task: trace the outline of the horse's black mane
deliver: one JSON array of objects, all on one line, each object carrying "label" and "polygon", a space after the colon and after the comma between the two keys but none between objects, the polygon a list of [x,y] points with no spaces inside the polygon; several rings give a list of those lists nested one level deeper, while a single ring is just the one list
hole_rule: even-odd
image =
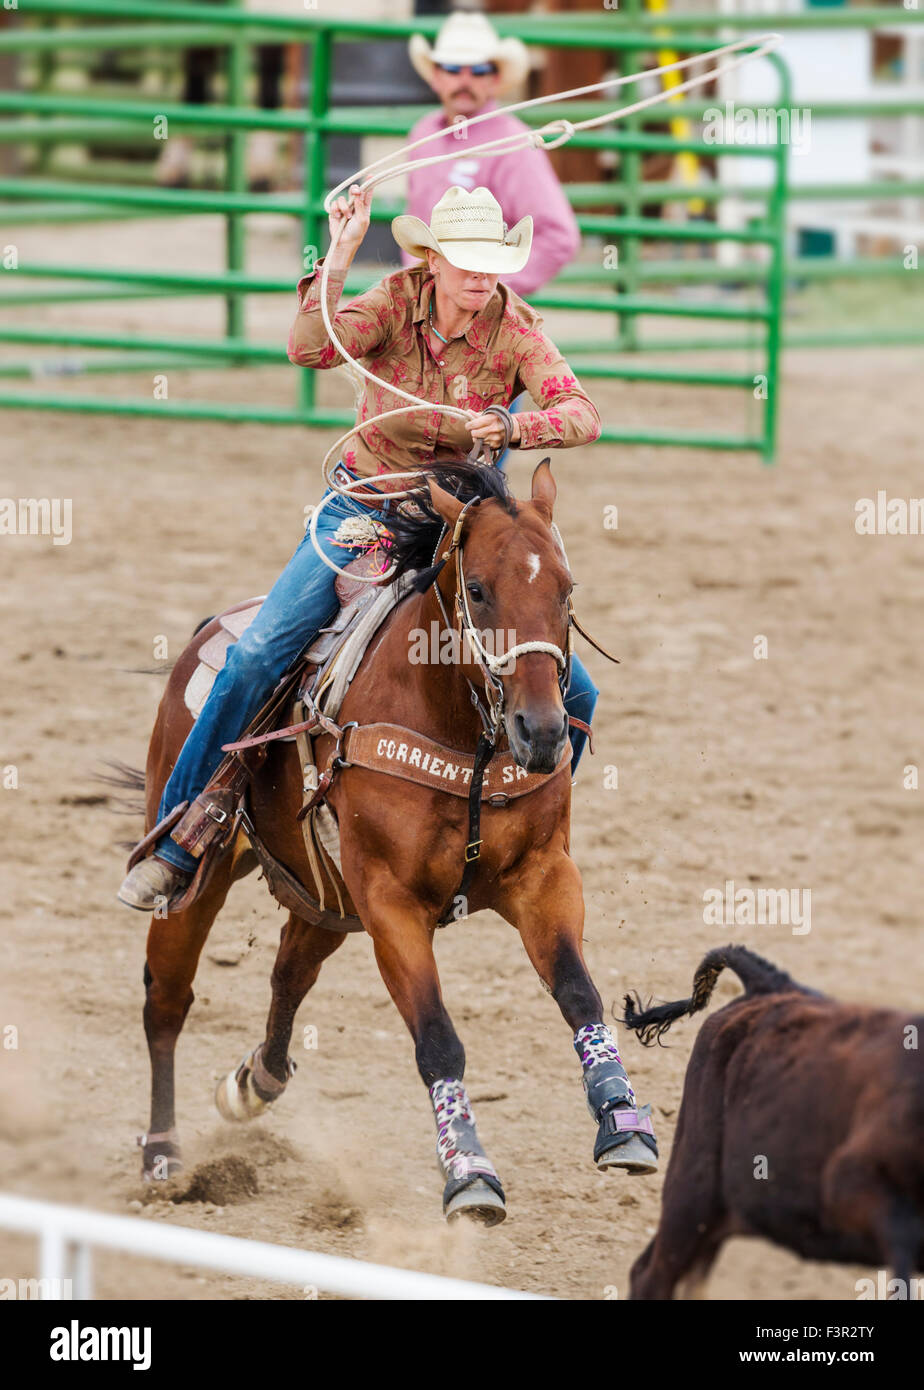
[{"label": "horse's black mane", "polygon": [[[419,515],[397,514],[389,517],[387,525],[391,538],[388,549],[389,560],[396,565],[393,581],[409,570],[420,571],[414,589],[424,590],[432,583],[441,567],[432,565],[433,555],[444,526],[443,520],[434,508],[426,485],[422,485],[413,498]],[[509,490],[504,474],[496,468],[461,460],[439,462],[427,469],[427,476],[464,503],[474,498],[497,501],[511,515],[515,514],[516,502]]]}]

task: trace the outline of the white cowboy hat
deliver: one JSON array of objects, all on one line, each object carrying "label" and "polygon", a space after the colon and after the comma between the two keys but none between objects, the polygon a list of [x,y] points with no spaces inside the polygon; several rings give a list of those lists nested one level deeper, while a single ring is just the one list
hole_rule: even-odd
[{"label": "white cowboy hat", "polygon": [[456,268],[487,273],[514,273],[522,269],[529,257],[533,232],[533,218],[527,215],[508,230],[500,205],[487,188],[478,187],[470,191],[451,185],[432,209],[430,226],[415,216],[404,214],[392,219],[392,232],[398,244],[411,254],[424,259],[428,248],[443,256]]},{"label": "white cowboy hat", "polygon": [[485,16],[477,12],[455,12],[450,15],[439,31],[434,47],[420,34],[411,37],[408,48],[410,60],[421,77],[429,83],[434,66],[442,63],[466,66],[492,61],[498,67],[502,91],[524,80],[529,68],[527,47],[517,38],[501,39]]}]

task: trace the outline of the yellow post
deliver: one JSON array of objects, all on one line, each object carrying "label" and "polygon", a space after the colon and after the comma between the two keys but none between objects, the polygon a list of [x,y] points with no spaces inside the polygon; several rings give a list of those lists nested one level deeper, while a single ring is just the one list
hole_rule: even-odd
[{"label": "yellow post", "polygon": [[[680,151],[675,157],[681,181],[694,185],[698,182],[699,164],[697,156],[690,151]],[[675,117],[670,120],[671,134],[678,139],[690,139],[691,123],[687,117]],[[683,79],[680,72],[674,71],[662,74],[662,82],[665,89],[671,89],[680,85]],[[657,51],[658,64],[663,66],[677,61],[679,54],[674,50],[662,48]],[[646,9],[659,14],[667,11],[669,0],[645,0]],[[687,205],[688,213],[698,215],[703,213],[705,205],[702,199],[694,198]],[[654,35],[663,37],[669,31],[658,28],[653,31]]]}]

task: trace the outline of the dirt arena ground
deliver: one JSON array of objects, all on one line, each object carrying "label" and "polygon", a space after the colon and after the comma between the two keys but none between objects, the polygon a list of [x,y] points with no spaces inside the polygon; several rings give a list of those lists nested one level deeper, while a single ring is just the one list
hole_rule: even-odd
[{"label": "dirt arena ground", "polygon": [[[126,840],[136,831],[92,777],[106,756],[141,766],[163,678],[148,673],[161,635],[173,660],[200,618],[269,586],[298,540],[303,505],[318,496],[318,464],[333,435],[302,430],[20,412],[0,414],[3,495],[73,498],[73,542],[9,536],[0,543],[2,765],[18,768],[18,788],[0,790],[0,1027],[18,1030],[18,1049],[0,1049],[0,1190],[583,1300],[625,1295],[629,1268],[657,1224],[661,1179],[598,1176],[590,1159],[594,1135],[569,1034],[509,926],[487,914],[439,934],[438,955],[446,1001],[468,1050],[467,1078],[484,1142],[508,1188],[509,1220],[494,1231],[444,1228],[430,1111],[405,1030],[380,981],[368,938],[353,939],[326,965],[295,1026],[299,1073],[278,1108],[247,1130],[224,1127],[210,1099],[217,1079],[261,1038],[281,913],[254,878],[237,886],[206,947],[178,1057],[178,1118],[189,1166],[237,1155],[253,1166],[258,1191],[247,1191],[247,1167],[226,1162],[196,1200],[175,1204],[141,1185],[134,1136],[148,1124],[148,1061],[140,1020],[146,919],[115,904]],[[839,996],[920,1009],[924,979],[920,947],[922,793],[903,789],[903,768],[924,761],[920,712],[924,651],[918,633],[924,584],[920,536],[857,536],[856,499],[920,494],[920,353],[791,353],[786,360],[780,466],[764,470],[752,457],[605,446],[555,455],[560,525],[581,585],[576,603],[583,621],[623,659],[614,669],[590,650],[586,660],[600,687],[596,757],[586,759],[575,794],[573,852],[585,876],[587,958],[608,1007],[629,987],[667,999],[685,995],[702,952],[734,935],[808,983]],[[735,1241],[723,1253],[708,1290],[712,1299],[852,1299],[864,1270],[800,1262],[762,1242]],[[142,1299],[301,1298],[301,1291],[100,1254],[99,1295]],[[682,392],[592,382],[605,419],[741,428],[740,401],[722,392]],[[731,879],[739,886],[811,889],[811,930],[704,925],[703,893]],[[666,1158],[696,1023],[675,1027],[667,1049],[622,1048],[637,1091],[650,1102]],[[170,374],[170,397],[291,400],[291,372],[268,369],[240,374]],[[176,301],[157,317],[158,329],[208,333],[219,310]],[[144,303],[80,310],[81,320],[149,329],[153,309]],[[0,1234],[0,1276],[33,1274],[33,1243]],[[292,305],[282,299],[259,304],[260,336],[285,336]],[[151,386],[130,375],[77,382],[74,390],[142,394]],[[112,228],[112,257],[138,260],[138,223]],[[514,461],[514,490],[526,490],[530,460]],[[317,1050],[297,1047],[306,1026],[317,1028]],[[715,1006],[733,997],[738,984],[723,977]],[[325,382],[325,399],[346,399],[344,384]],[[756,636],[768,638],[768,660],[754,660]],[[603,525],[609,506],[618,505],[618,530]],[[605,788],[605,769],[616,766],[619,790]],[[42,310],[66,322],[74,309]]]}]

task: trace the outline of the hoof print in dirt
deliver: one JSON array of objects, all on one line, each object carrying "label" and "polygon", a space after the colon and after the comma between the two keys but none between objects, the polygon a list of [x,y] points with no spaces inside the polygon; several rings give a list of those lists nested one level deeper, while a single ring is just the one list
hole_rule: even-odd
[{"label": "hoof print in dirt", "polygon": [[221,1158],[202,1163],[193,1170],[187,1182],[171,1199],[176,1204],[189,1202],[208,1203],[223,1207],[245,1201],[257,1195],[259,1189],[256,1169],[247,1159],[239,1155],[227,1155]]},{"label": "hoof print in dirt", "polygon": [[364,1219],[362,1211],[335,1196],[321,1196],[298,1219],[299,1225],[314,1230],[343,1231],[363,1229]]}]

